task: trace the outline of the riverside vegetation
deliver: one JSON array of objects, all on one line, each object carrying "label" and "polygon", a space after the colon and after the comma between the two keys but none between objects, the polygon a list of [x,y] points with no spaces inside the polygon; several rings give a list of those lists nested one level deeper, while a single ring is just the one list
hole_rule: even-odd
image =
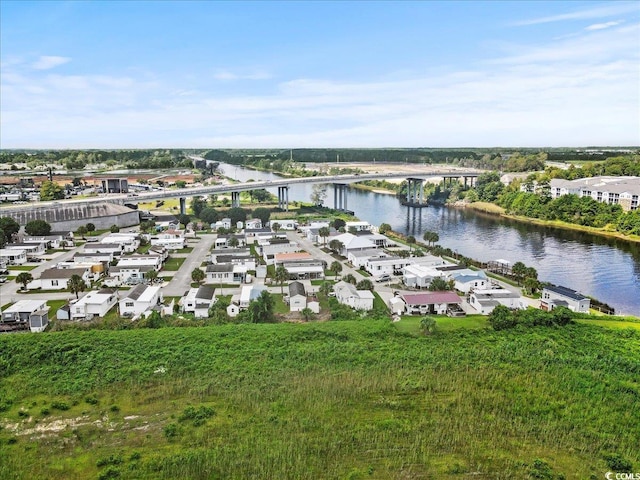
[{"label": "riverside vegetation", "polygon": [[213,478],[467,478],[473,474],[482,478],[599,479],[608,471],[639,470],[640,331],[570,323],[561,327],[509,324],[507,329],[439,329],[427,336],[402,331],[388,321],[343,321],[303,324],[251,324],[116,331],[69,331],[38,335],[7,335],[0,338],[0,478],[102,479]]}]

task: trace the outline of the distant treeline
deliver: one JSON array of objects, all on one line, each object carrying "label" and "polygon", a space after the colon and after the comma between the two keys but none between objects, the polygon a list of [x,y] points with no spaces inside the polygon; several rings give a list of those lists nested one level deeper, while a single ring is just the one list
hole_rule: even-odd
[{"label": "distant treeline", "polygon": [[15,165],[25,163],[29,169],[42,165],[59,164],[70,170],[79,170],[88,165],[104,164],[108,166],[123,165],[128,168],[177,168],[193,166],[193,162],[185,156],[182,150],[115,150],[111,151],[97,150],[63,150],[41,151],[0,151],[0,163]]}]

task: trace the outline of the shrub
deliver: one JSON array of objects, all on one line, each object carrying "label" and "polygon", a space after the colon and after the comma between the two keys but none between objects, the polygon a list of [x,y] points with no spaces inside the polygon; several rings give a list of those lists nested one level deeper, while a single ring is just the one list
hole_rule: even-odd
[{"label": "shrub", "polygon": [[70,407],[67,403],[63,402],[60,402],[56,401],[51,404],[51,407],[58,410],[65,411],[70,409]]},{"label": "shrub", "polygon": [[85,398],[85,402],[91,405],[97,405],[99,402],[97,398],[93,395],[92,395]]},{"label": "shrub", "polygon": [[111,456],[101,458],[96,462],[96,466],[98,467],[102,467],[110,465],[118,465],[123,463],[123,458],[119,455],[112,455],[114,454],[110,455]]},{"label": "shrub", "polygon": [[612,453],[604,456],[604,460],[606,461],[608,468],[614,471],[619,472],[632,472],[633,468],[633,464],[628,460],[617,453]]},{"label": "shrub", "polygon": [[199,426],[205,423],[206,419],[207,419],[215,415],[214,409],[210,407],[203,405],[199,407],[189,406],[184,409],[183,412],[179,418],[179,421],[193,420],[193,426]]},{"label": "shrub", "polygon": [[179,426],[174,423],[170,423],[163,428],[163,432],[167,440],[171,440],[175,438],[178,434],[179,430],[178,431],[178,427]]},{"label": "shrub", "polygon": [[101,480],[106,480],[110,479],[119,478],[120,476],[120,471],[116,468],[114,467],[110,467],[99,474],[98,479]]}]

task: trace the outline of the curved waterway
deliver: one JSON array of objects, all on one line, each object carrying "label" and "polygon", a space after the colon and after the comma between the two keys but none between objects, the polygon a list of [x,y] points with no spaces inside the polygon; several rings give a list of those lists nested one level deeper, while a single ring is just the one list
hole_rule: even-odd
[{"label": "curved waterway", "polygon": [[[595,298],[615,308],[616,313],[640,316],[640,244],[603,237],[586,233],[527,224],[471,210],[432,206],[418,210],[403,206],[394,196],[349,188],[347,195],[347,206],[358,217],[375,225],[388,222],[395,231],[413,235],[420,241],[424,232],[429,230],[439,233],[439,244],[472,258],[482,261],[505,259],[511,262],[519,261],[538,270],[539,279],[568,287]],[[226,176],[242,181],[283,178],[275,174],[251,170],[222,163],[220,168]],[[289,201],[310,201],[312,185],[292,185],[289,191]],[[328,187],[325,205],[333,207],[333,189]]]}]

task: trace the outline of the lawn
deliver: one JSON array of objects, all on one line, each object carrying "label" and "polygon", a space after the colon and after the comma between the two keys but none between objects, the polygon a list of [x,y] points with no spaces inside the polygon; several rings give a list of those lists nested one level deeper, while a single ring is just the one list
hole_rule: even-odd
[{"label": "lawn", "polygon": [[388,322],[360,320],[266,325],[241,324],[204,327],[140,329],[125,321],[119,331],[98,330],[0,336],[0,446],[0,478],[10,480],[26,478],[229,479],[241,478],[326,479],[447,478],[597,479],[625,464],[634,472],[640,464],[638,403],[640,362],[640,331],[599,328],[579,323],[560,328],[538,327],[497,332],[480,328],[441,330],[429,337],[409,335]]},{"label": "lawn", "polygon": [[[488,327],[487,316],[477,315],[470,315],[463,317],[452,317],[431,315],[436,319],[436,330],[441,332],[463,329],[480,329]],[[400,321],[394,323],[394,325],[400,332],[407,333],[414,335],[422,335],[420,327],[421,316],[403,316]]]},{"label": "lawn", "polygon": [[13,266],[9,266],[6,268],[10,271],[30,271],[38,267],[40,265],[11,265]]},{"label": "lawn", "polygon": [[170,271],[175,271],[179,270],[182,265],[186,259],[187,258],[175,258],[169,257],[166,261],[163,266],[163,270]]},{"label": "lawn", "polygon": [[192,252],[194,248],[192,247],[184,247],[186,248],[179,249],[174,252],[176,253],[190,253]]}]

